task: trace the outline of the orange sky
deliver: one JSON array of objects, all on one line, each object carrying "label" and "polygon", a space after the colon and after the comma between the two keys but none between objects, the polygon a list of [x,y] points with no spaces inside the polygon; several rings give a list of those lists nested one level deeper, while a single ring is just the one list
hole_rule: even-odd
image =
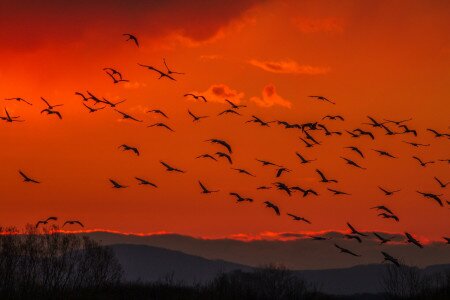
[{"label": "orange sky", "polygon": [[[52,215],[65,219],[79,218],[89,227],[132,232],[166,231],[199,236],[223,236],[244,233],[337,230],[345,230],[347,220],[361,229],[395,232],[409,231],[419,236],[435,238],[450,234],[449,205],[443,208],[417,194],[416,190],[444,194],[443,199],[450,200],[448,189],[439,188],[432,176],[450,181],[449,165],[442,162],[422,168],[411,157],[416,155],[426,160],[449,159],[449,139],[435,139],[425,128],[448,132],[450,123],[450,7],[446,1],[262,1],[177,1],[160,3],[144,1],[112,1],[107,5],[80,1],[70,4],[49,0],[41,3],[0,1],[0,56],[0,98],[21,97],[33,102],[33,106],[1,100],[1,110],[5,106],[12,115],[20,115],[26,122],[0,125],[2,170],[0,174],[1,225],[21,225]],[[269,128],[243,123],[254,114],[266,120],[284,120],[295,123],[318,121],[326,114],[343,114],[347,122],[323,121],[334,130],[349,130],[359,127],[369,129],[377,136],[374,142],[365,137],[354,140],[347,135],[326,137],[320,132],[311,133],[324,144],[307,150],[299,139],[300,131],[286,130],[274,124]],[[285,183],[318,189],[320,197],[286,196],[282,191],[256,191],[256,186],[274,183],[275,169],[261,166],[254,158],[270,160],[294,170],[280,178]],[[90,115],[74,92],[87,90],[111,100],[128,99],[117,108],[146,121],[143,125],[123,120],[110,108]],[[407,124],[420,132],[417,138],[404,135],[392,137],[363,125],[368,114],[378,119],[414,119]],[[217,162],[195,159],[199,154],[215,152],[222,148],[203,142],[209,138],[223,138],[233,146],[234,167],[244,168],[255,174],[256,178],[236,174],[223,159]],[[174,81],[158,79],[156,74],[136,65],[142,63],[163,69],[163,57],[174,70],[186,72]],[[332,187],[352,193],[349,197],[332,197],[314,171],[317,167],[340,182]],[[63,120],[38,113],[44,108],[41,96],[55,103],[62,103]],[[244,116],[216,116],[229,106],[223,102],[225,97],[248,106],[240,111]],[[401,218],[399,223],[380,218],[370,206],[386,204]],[[103,71],[104,66],[120,70],[130,82],[114,85]],[[186,170],[186,174],[168,174],[159,163],[160,159]],[[227,194],[232,191],[254,198],[256,202],[238,204]],[[24,184],[18,174],[18,168],[41,181],[40,185]],[[187,91],[206,95],[210,101],[206,104],[182,97]],[[142,154],[139,158],[116,148],[123,143],[138,147]],[[369,170],[365,171],[346,166],[339,156],[351,157]],[[278,218],[262,204],[266,199],[280,205],[282,216]],[[393,160],[378,157],[371,148],[387,150],[401,158]],[[159,189],[137,186],[134,176],[145,178],[157,184]],[[319,160],[309,165],[299,165],[295,151]],[[313,224],[296,223],[284,215],[288,212],[309,218]],[[388,199],[377,189],[378,185],[403,191]],[[325,95],[336,101],[337,105],[313,101],[307,95]],[[159,121],[167,122],[176,132],[144,126]],[[142,46],[136,47],[121,35],[126,32],[135,33]],[[363,160],[343,146],[358,145],[367,155]],[[187,114],[187,109],[210,118],[195,124]],[[221,193],[201,195],[198,180]],[[431,147],[414,149],[401,140],[431,143]],[[121,190],[112,189],[108,177],[131,187]],[[145,112],[157,108],[169,114],[169,120]]]}]

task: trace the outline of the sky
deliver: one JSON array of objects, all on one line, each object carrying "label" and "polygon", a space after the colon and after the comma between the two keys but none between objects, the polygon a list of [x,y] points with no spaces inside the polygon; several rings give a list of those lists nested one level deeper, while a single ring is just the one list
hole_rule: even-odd
[{"label": "sky", "polygon": [[[450,122],[450,4],[446,1],[258,1],[254,0],[236,1],[78,1],[69,3],[55,0],[35,1],[0,1],[0,56],[0,108],[26,122],[0,123],[1,155],[0,191],[2,206],[0,217],[2,226],[22,226],[55,214],[60,220],[79,219],[87,228],[126,232],[169,232],[200,237],[254,236],[290,232],[346,231],[348,221],[359,229],[400,233],[407,231],[424,240],[450,236],[449,206],[440,207],[437,203],[418,194],[417,190],[443,195],[442,200],[450,200],[448,188],[440,188],[433,177],[446,181],[450,180],[449,164],[437,159],[450,159],[448,138],[434,138],[427,128],[449,133]],[[284,120],[292,123],[321,122],[331,129],[344,132],[341,136],[325,136],[321,130],[310,132],[322,144],[308,149],[299,138],[303,134],[297,129],[287,130],[273,122],[269,128],[246,122],[253,114],[267,121]],[[144,121],[140,123],[124,120],[111,107],[90,114],[75,93],[87,91],[114,101],[127,100],[116,108]],[[386,136],[383,130],[364,125],[368,117],[398,120],[412,118],[406,125],[418,131],[418,137],[407,135]],[[223,159],[216,161],[195,158],[204,153],[212,154],[225,149],[204,141],[211,138],[219,138],[231,143],[233,167],[246,169],[256,177],[239,174]],[[316,189],[320,197],[302,197],[296,192],[291,197],[273,188],[267,191],[255,190],[258,185],[270,185],[275,181]],[[137,65],[146,64],[164,71],[164,57],[172,70],[186,73],[171,81]],[[64,106],[58,108],[64,119],[39,113],[45,106],[40,97]],[[400,222],[381,218],[371,207],[385,204],[400,218]],[[275,179],[276,168],[262,166],[255,159],[269,160],[293,170]],[[371,130],[377,139],[352,138],[344,131],[357,128]],[[225,99],[248,106],[238,110],[242,115],[216,116],[229,107]],[[120,71],[129,82],[114,84],[104,70],[107,66]],[[339,179],[337,184],[320,184],[315,168],[323,170],[328,177]],[[183,174],[168,173],[160,164],[160,159],[187,172]],[[142,154],[138,157],[117,148],[122,144],[136,146]],[[17,171],[22,170],[42,184],[23,183]],[[141,177],[157,184],[158,188],[138,186],[134,177]],[[253,198],[254,202],[236,203],[230,192]],[[263,206],[265,200],[280,206],[281,217]],[[379,191],[378,186],[402,190],[389,198]],[[368,170],[362,170],[346,165],[340,156],[352,159]],[[336,105],[311,99],[308,95],[323,95],[335,101]],[[371,149],[382,149],[394,154],[398,159],[381,157]],[[296,151],[317,161],[301,166]],[[325,187],[347,191],[351,196],[333,196]],[[199,180],[218,193],[200,194]],[[290,213],[307,218],[312,224],[294,221],[285,214]],[[207,103],[184,96],[187,92],[205,95]],[[210,117],[194,123],[187,110]],[[345,146],[357,146],[366,154],[364,159],[349,150]],[[146,127],[157,122],[166,122],[175,132],[156,127]],[[139,39],[140,47],[127,40],[123,33],[132,33]],[[344,115],[345,121],[321,120],[325,115]],[[402,141],[414,141],[432,146],[415,149]],[[115,190],[107,179],[114,179],[129,188]],[[411,156],[437,162],[421,167]],[[2,100],[21,96],[34,104]],[[146,112],[153,109],[163,110],[170,119]],[[401,131],[395,124],[387,124],[392,130]]]}]

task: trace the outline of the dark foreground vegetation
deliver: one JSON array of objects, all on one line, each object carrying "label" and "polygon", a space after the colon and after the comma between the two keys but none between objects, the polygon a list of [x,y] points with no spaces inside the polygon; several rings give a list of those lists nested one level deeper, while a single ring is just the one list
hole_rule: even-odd
[{"label": "dark foreground vegetation", "polygon": [[0,243],[0,299],[152,299],[278,299],[450,299],[450,272],[430,275],[424,274],[418,269],[405,266],[386,265],[384,276],[380,279],[386,292],[380,295],[357,295],[350,297],[340,297],[321,293],[318,287],[313,286],[293,272],[282,267],[272,266],[256,269],[250,272],[238,271],[221,274],[207,284],[189,285],[174,281],[171,276],[152,283],[126,282],[122,280],[122,268],[110,248],[102,246],[86,237],[62,233],[55,227],[44,229],[39,232],[31,225],[23,232],[19,232],[13,228],[1,228]]}]

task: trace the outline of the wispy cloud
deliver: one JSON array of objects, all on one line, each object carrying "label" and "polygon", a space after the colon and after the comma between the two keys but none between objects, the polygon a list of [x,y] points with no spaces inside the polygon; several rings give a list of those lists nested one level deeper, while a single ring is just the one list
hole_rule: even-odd
[{"label": "wispy cloud", "polygon": [[261,97],[253,97],[249,100],[254,102],[258,105],[264,107],[271,107],[275,105],[277,105],[288,108],[291,108],[292,104],[290,101],[285,99],[279,95],[278,94],[274,85],[273,84],[269,84],[263,88],[262,95]]},{"label": "wispy cloud", "polygon": [[300,32],[305,33],[315,33],[319,32],[336,33],[340,33],[344,32],[344,24],[343,20],[336,18],[311,18],[299,17],[292,20],[293,24]]},{"label": "wispy cloud", "polygon": [[293,60],[271,61],[264,61],[253,59],[248,62],[252,65],[269,72],[283,74],[296,74],[317,75],[326,74],[331,70],[327,67],[322,67],[307,65],[302,65]]}]

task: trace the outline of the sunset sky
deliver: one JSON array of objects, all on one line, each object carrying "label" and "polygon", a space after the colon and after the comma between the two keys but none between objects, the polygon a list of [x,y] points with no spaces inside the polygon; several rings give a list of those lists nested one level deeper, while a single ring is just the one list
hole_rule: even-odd
[{"label": "sunset sky", "polygon": [[[0,0],[0,116],[6,108],[12,116],[20,116],[25,122],[10,123],[0,122],[1,149],[0,197],[2,205],[0,213],[1,226],[22,226],[54,214],[62,220],[78,219],[86,224],[86,229],[101,229],[125,232],[170,232],[201,237],[260,236],[268,233],[337,231],[347,230],[346,221],[361,230],[402,233],[407,230],[424,240],[450,236],[449,204],[442,206],[419,195],[416,190],[441,194],[444,201],[450,201],[449,187],[441,189],[433,177],[450,182],[449,164],[438,160],[450,158],[450,139],[433,137],[427,128],[450,133],[450,3],[446,1],[297,1],[293,0],[193,1],[118,1],[12,1]],[[253,114],[267,121],[284,120],[292,123],[321,122],[331,129],[342,131],[342,136],[326,137],[321,130],[310,132],[322,144],[308,149],[299,138],[303,134],[297,129],[285,129],[272,122],[269,128],[246,122]],[[125,121],[110,107],[90,115],[76,94],[77,90],[115,101],[127,99],[116,108],[145,122]],[[419,132],[417,137],[406,135],[386,136],[383,130],[364,125],[369,115],[379,120],[414,118],[406,124]],[[233,167],[246,169],[257,177],[238,174],[223,158],[216,161],[195,158],[199,155],[224,150],[204,141],[211,138],[225,139],[232,145]],[[271,185],[275,180],[319,191],[319,197],[303,197],[297,192],[290,197],[274,188],[267,191],[255,190],[259,185]],[[187,73],[175,76],[177,80],[159,79],[156,73],[138,66],[143,63],[164,70],[163,57],[172,70]],[[64,119],[39,113],[45,106],[40,97],[64,106],[58,108]],[[401,222],[381,218],[370,206],[387,205],[399,216]],[[225,98],[248,106],[239,110],[242,116],[216,115],[229,107]],[[131,82],[114,84],[104,71],[105,66],[116,68]],[[276,168],[262,166],[256,159],[269,160],[293,170],[276,179]],[[359,128],[371,130],[377,139],[352,138],[344,131]],[[316,168],[339,180],[337,184],[320,184]],[[184,170],[185,174],[168,173],[160,164],[160,159]],[[140,157],[117,149],[122,143],[140,148]],[[235,192],[254,199],[253,203],[237,203],[228,193]],[[282,212],[279,217],[263,205],[264,200],[276,203]],[[42,184],[24,183],[18,173],[19,168]],[[141,177],[157,184],[158,188],[139,186],[133,177]],[[388,198],[379,191],[378,185],[402,191]],[[351,158],[368,170],[362,170],[346,165],[340,156]],[[423,168],[411,157],[415,155],[436,162]],[[312,225],[294,221],[285,214],[291,213],[310,219]],[[307,95],[324,95],[335,101],[336,105],[311,99]],[[370,149],[383,149],[400,158],[396,159],[381,157]],[[201,195],[198,180],[219,193]],[[209,117],[194,124],[186,110]],[[296,151],[317,161],[301,166]],[[352,196],[332,196],[326,187],[347,191]],[[182,96],[190,92],[206,96],[207,103]],[[140,48],[127,40],[123,33],[132,33],[139,38]],[[346,122],[321,119],[328,114],[342,114]],[[364,159],[344,147],[355,145],[365,153]],[[112,189],[109,177],[129,187],[125,189]],[[146,126],[163,121],[176,131]],[[412,141],[432,145],[416,149],[402,141]],[[146,112],[152,109],[162,109],[170,119]],[[2,99],[21,96],[34,105]],[[395,124],[387,124],[392,130],[401,131]]]}]

